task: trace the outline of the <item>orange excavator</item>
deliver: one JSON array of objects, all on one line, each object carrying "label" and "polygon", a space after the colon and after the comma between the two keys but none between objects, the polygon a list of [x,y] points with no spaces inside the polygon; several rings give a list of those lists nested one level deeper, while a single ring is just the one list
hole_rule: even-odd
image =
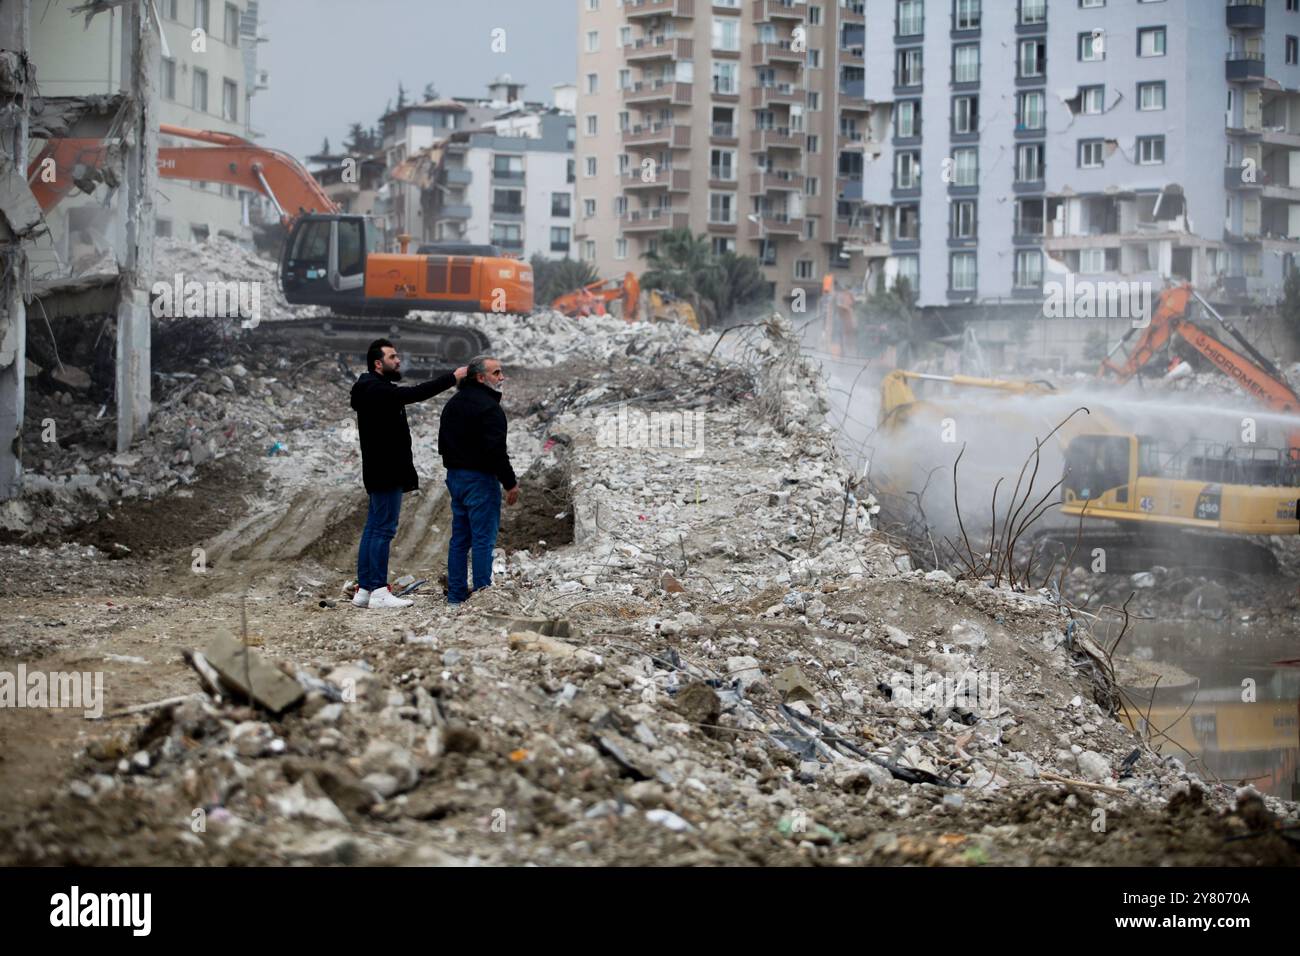
[{"label": "orange excavator", "polygon": [[[1139,330],[1131,329],[1103,361],[1098,373],[1099,377],[1113,376],[1121,383],[1129,381],[1177,336],[1206,358],[1241,389],[1275,412],[1290,415],[1300,414],[1300,397],[1287,382],[1281,371],[1256,349],[1189,284],[1185,283],[1167,288],[1160,296],[1150,323],[1142,329],[1131,349],[1127,349],[1123,361],[1111,361]],[[1193,301],[1199,303],[1237,345],[1236,349],[1189,318]],[[1300,428],[1288,435],[1289,456],[1293,459],[1300,458]]]},{"label": "orange excavator", "polygon": [[[369,217],[343,213],[295,158],[229,134],[161,124],[161,134],[195,141],[204,145],[158,148],[158,171],[161,178],[226,183],[268,196],[289,232],[281,257],[279,275],[285,297],[291,304],[324,306],[341,316],[403,317],[409,311],[492,312],[523,315],[533,310],[533,274],[528,263],[503,256],[439,254],[408,254],[409,237],[399,237],[401,253],[381,252],[379,230]],[[42,210],[48,210],[74,190],[92,191],[115,146],[101,139],[52,139],[28,167],[30,188]],[[417,323],[426,354],[457,362],[488,350],[484,334],[470,327]],[[347,318],[328,325],[324,331],[358,339],[378,332],[399,335],[398,323],[348,325]]]},{"label": "orange excavator", "polygon": [[635,321],[639,318],[640,302],[640,285],[636,275],[629,271],[622,279],[601,280],[560,296],[551,303],[552,308],[572,317],[607,314],[608,306],[617,300],[622,305],[621,316],[628,321]]}]

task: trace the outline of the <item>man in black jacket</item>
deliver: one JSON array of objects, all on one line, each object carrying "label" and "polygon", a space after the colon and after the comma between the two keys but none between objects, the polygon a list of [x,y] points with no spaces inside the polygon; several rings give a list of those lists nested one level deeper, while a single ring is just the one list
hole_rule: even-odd
[{"label": "man in black jacket", "polygon": [[390,545],[397,529],[403,493],[417,489],[419,480],[413,464],[410,433],[404,406],[423,401],[451,388],[467,374],[465,366],[414,386],[399,387],[401,359],[391,342],[380,338],[371,344],[367,353],[368,370],[359,377],[351,391],[351,407],[356,410],[362,459],[364,485],[369,495],[369,510],[358,553],[357,590],[353,603],[361,608],[402,608],[414,602],[396,597],[389,591],[387,580]]},{"label": "man in black jacket", "polygon": [[467,563],[472,546],[474,591],[484,588],[491,584],[493,552],[499,528],[502,488],[506,490],[506,503],[513,506],[518,498],[518,485],[508,456],[506,443],[507,423],[500,405],[504,377],[499,360],[481,355],[470,362],[467,375],[457,384],[457,392],[442,409],[438,446],[447,472],[446,481],[451,500],[452,526],[448,552],[448,603],[456,605],[468,598]]}]

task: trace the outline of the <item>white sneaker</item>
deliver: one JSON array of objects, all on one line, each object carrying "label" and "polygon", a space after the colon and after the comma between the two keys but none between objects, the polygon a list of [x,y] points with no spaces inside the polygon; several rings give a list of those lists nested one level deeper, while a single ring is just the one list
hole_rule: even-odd
[{"label": "white sneaker", "polygon": [[355,606],[363,608],[368,607],[371,594],[368,590],[362,589],[358,587],[352,601]]},{"label": "white sneaker", "polygon": [[413,600],[394,597],[387,586],[370,592],[368,607],[372,609],[398,609],[407,607],[413,604]]}]

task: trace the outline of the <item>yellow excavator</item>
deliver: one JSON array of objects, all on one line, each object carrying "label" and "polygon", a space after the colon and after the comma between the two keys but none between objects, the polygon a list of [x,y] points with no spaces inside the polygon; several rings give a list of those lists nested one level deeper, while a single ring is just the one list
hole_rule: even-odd
[{"label": "yellow excavator", "polygon": [[[1195,437],[1175,446],[1156,436],[1135,433],[1093,404],[1088,415],[1073,416],[1051,439],[1065,456],[1061,514],[1118,523],[1130,530],[1176,529],[1214,532],[1230,535],[1292,535],[1300,533],[1296,502],[1300,494],[1300,465],[1287,448],[1244,447]],[[908,424],[941,422],[945,417],[959,418],[962,408],[960,389],[981,389],[1034,398],[1060,394],[1047,382],[935,375],[896,369],[886,375],[881,385],[880,431],[900,434]],[[983,405],[980,414],[1012,434],[1042,437],[1058,422],[1036,412],[1034,401],[991,412]],[[914,386],[930,382],[939,396],[918,398]],[[1053,403],[1052,415],[1069,404]],[[891,480],[896,484],[902,479],[897,470]]]}]

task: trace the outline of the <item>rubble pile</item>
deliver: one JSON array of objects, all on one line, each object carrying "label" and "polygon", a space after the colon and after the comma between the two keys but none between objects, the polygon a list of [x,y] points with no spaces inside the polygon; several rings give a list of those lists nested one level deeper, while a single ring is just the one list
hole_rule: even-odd
[{"label": "rubble pile", "polygon": [[[799,354],[786,324],[775,320],[711,359],[708,338],[622,351],[606,368],[568,372],[511,424],[511,443],[525,449],[520,507],[553,517],[572,508],[573,540],[498,551],[495,585],[452,609],[430,588],[415,592],[416,606],[387,616],[350,607],[320,568],[289,567],[252,585],[250,649],[231,652],[229,636],[189,641],[189,698],[104,726],[85,747],[72,778],[21,826],[0,828],[0,858],[18,863],[579,864],[863,864],[1294,862],[1296,850],[1274,823],[1297,818],[1296,806],[1196,778],[1176,755],[1135,737],[1113,718],[1104,654],[1049,593],[1023,594],[918,571],[872,527],[873,504],[845,492],[849,477],[826,426],[824,384]],[[236,691],[242,654],[279,677],[255,681],[251,701]],[[213,631],[240,620],[225,602],[203,607]],[[537,474],[563,474],[563,494],[543,494]]]}]

